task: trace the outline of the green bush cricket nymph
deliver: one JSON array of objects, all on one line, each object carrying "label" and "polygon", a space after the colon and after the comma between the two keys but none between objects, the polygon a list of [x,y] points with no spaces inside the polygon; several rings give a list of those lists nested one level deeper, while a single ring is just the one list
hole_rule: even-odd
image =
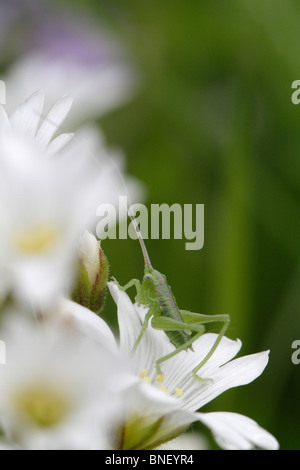
[{"label": "green bush cricket nymph", "polygon": [[[134,215],[126,207],[126,211],[130,217],[140,243],[144,259],[144,276],[142,282],[134,278],[123,287],[119,286],[124,291],[135,285],[137,291],[136,300],[139,304],[143,304],[149,308],[144,320],[140,333],[133,347],[132,352],[135,352],[138,346],[141,341],[150,321],[153,328],[159,330],[163,330],[175,348],[172,352],[156,360],[156,370],[159,375],[163,375],[161,369],[161,364],[182,351],[190,349],[193,350],[192,345],[205,331],[205,324],[210,323],[219,322],[223,324],[217,337],[209,352],[205,356],[202,360],[192,371],[193,376],[200,381],[207,380],[202,378],[197,375],[198,371],[204,366],[216,350],[230,323],[230,318],[228,314],[218,315],[205,315],[184,310],[180,310],[165,276],[153,268],[138,224]],[[121,183],[126,186],[117,166],[113,163],[115,170],[119,173]],[[55,123],[48,116],[42,116],[50,123],[57,127]],[[41,113],[36,111],[39,116],[42,117]]]},{"label": "green bush cricket nymph", "polygon": [[144,259],[144,276],[142,282],[134,278],[124,286],[119,288],[125,291],[134,285],[137,293],[135,300],[139,303],[149,307],[143,323],[141,331],[133,347],[132,352],[135,352],[151,320],[151,325],[154,329],[163,330],[175,348],[172,352],[156,360],[156,368],[157,374],[162,375],[161,364],[182,351],[189,349],[193,350],[192,346],[196,339],[200,337],[205,331],[205,324],[215,322],[221,322],[222,326],[216,339],[210,350],[203,359],[192,371],[193,376],[201,382],[208,379],[202,379],[197,373],[211,357],[217,348],[228,327],[230,322],[230,318],[228,314],[214,315],[205,315],[184,310],[179,309],[170,287],[167,282],[165,275],[153,268],[138,224],[134,216],[128,211],[130,217],[140,243]]}]

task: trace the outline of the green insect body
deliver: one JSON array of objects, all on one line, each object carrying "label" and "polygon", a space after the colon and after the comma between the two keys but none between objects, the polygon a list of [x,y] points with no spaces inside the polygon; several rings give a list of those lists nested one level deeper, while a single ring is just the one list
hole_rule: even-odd
[{"label": "green insect body", "polygon": [[[156,317],[160,316],[173,319],[183,323],[183,320],[178,307],[174,296],[169,285],[167,284],[166,277],[156,270],[152,268],[146,267],[144,279],[142,286],[142,290],[146,287],[146,293],[148,293],[147,299],[145,298],[143,303],[149,306],[152,314]],[[166,334],[174,346],[177,347],[189,340],[190,334],[183,330],[171,331],[166,330]],[[150,286],[147,288],[147,283]]]},{"label": "green insect body", "polygon": [[165,275],[153,268],[144,242],[135,219],[132,215],[129,214],[135,227],[143,254],[145,264],[143,282],[133,279],[121,289],[126,290],[134,285],[137,291],[136,300],[138,303],[149,307],[143,323],[142,328],[133,348],[133,352],[136,350],[151,320],[151,325],[154,329],[163,330],[175,348],[172,352],[156,360],[156,370],[158,374],[162,374],[161,368],[161,364],[182,351],[189,349],[193,350],[192,346],[196,339],[200,337],[205,331],[205,323],[219,322],[223,324],[215,341],[210,350],[198,365],[193,369],[192,374],[197,380],[202,382],[210,379],[203,379],[197,375],[198,372],[210,358],[216,350],[230,323],[230,318],[228,314],[214,315],[205,315],[184,310],[180,310],[170,287],[167,282]]}]

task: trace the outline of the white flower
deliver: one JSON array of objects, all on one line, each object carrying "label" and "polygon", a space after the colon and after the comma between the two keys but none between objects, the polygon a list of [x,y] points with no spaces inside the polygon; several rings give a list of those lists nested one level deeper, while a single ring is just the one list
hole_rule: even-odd
[{"label": "white flower", "polygon": [[34,303],[47,303],[66,289],[71,281],[74,258],[77,252],[77,239],[84,229],[91,226],[99,201],[103,200],[103,184],[101,188],[103,175],[99,171],[95,173],[93,162],[72,162],[61,160],[50,161],[43,158],[31,142],[7,136],[0,141],[0,192],[1,196],[0,205],[1,214],[0,227],[0,263],[7,272],[17,295]]},{"label": "white flower", "polygon": [[42,9],[38,20],[24,38],[25,46],[18,58],[11,64],[3,78],[6,83],[7,89],[6,109],[10,112],[21,102],[42,85],[47,97],[46,107],[50,106],[58,97],[69,92],[74,98],[74,104],[73,113],[68,116],[68,125],[76,126],[90,119],[96,118],[127,101],[135,91],[137,79],[132,66],[126,58],[123,50],[114,38],[100,25],[82,13],[79,22],[78,17],[73,18],[60,11],[53,15],[48,11],[45,16]]},{"label": "white flower", "polygon": [[[155,330],[149,326],[132,358],[132,374],[139,377],[138,382],[134,383],[124,391],[124,409],[119,422],[119,430],[115,435],[115,447],[131,449],[152,448],[181,434],[192,422],[200,421],[210,428],[220,446],[225,449],[249,449],[255,447],[270,449],[278,449],[278,444],[275,438],[251,419],[235,413],[202,413],[197,411],[216,397],[230,388],[250,383],[262,373],[268,362],[268,351],[233,359],[241,348],[241,342],[223,337],[216,351],[199,372],[200,377],[207,380],[200,383],[192,375],[192,370],[210,350],[216,338],[215,334],[205,334],[193,343],[193,350],[183,351],[160,365],[164,376],[157,376],[154,361],[175,349],[163,332]],[[120,348],[123,355],[129,355],[141,329],[142,323],[147,309],[143,306],[133,305],[126,293],[120,290],[115,283],[109,283],[109,288],[118,308],[118,316],[120,335]]]},{"label": "white flower", "polygon": [[104,446],[104,417],[110,408],[114,409],[117,396],[115,392],[114,381],[120,374],[120,361],[116,362],[112,354],[86,336],[80,334],[69,325],[43,324],[37,325],[18,317],[12,318],[1,333],[5,341],[8,353],[7,365],[0,367],[0,426],[4,430],[6,442],[11,445],[30,450],[71,450],[92,449],[97,445]]},{"label": "white flower", "polygon": [[79,132],[79,136],[71,140],[72,134],[62,134],[52,140],[59,126],[69,111],[72,101],[69,96],[64,97],[56,102],[46,117],[41,119],[44,101],[42,92],[36,92],[8,118],[2,106],[0,110],[0,269],[16,296],[37,305],[43,306],[50,303],[60,295],[68,293],[74,274],[74,264],[77,259],[78,239],[86,229],[92,229],[96,222],[96,208],[103,203],[116,203],[123,187],[120,183],[120,174],[114,159],[105,151],[105,147],[95,130],[87,129]]}]

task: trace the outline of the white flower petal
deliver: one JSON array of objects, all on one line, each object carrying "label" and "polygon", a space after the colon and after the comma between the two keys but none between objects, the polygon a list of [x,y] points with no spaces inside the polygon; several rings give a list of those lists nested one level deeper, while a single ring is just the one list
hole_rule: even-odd
[{"label": "white flower petal", "polygon": [[224,412],[215,412],[211,413],[197,413],[198,419],[204,424],[211,429],[218,444],[223,448],[227,450],[248,450],[257,447],[268,450],[277,450],[279,447],[278,441],[268,432],[262,428],[253,420],[245,416],[236,413]]},{"label": "white flower petal", "polygon": [[[226,363],[236,356],[240,350],[242,345],[241,341],[239,339],[233,340],[225,336],[223,336],[219,345],[213,354],[207,362],[199,372],[200,377],[203,373],[206,377],[210,372],[210,370],[216,367],[219,367]],[[215,342],[218,337],[218,334],[212,333],[208,333],[201,336],[198,340],[193,343],[193,349],[197,355],[203,359],[213,346]]]},{"label": "white flower petal", "polygon": [[22,302],[28,302],[36,305],[40,307],[46,307],[51,305],[56,298],[57,294],[61,292],[63,286],[69,287],[67,283],[71,281],[70,276],[65,275],[71,271],[70,261],[65,258],[61,251],[61,256],[47,257],[42,257],[37,260],[32,259],[27,262],[16,262],[11,270],[14,278],[14,286],[16,297]]},{"label": "white flower petal", "polygon": [[[195,415],[181,410],[176,399],[159,390],[147,383],[140,380],[122,391],[123,400],[123,412],[125,417],[141,417],[147,423],[148,420],[153,422],[157,420],[161,420],[159,432],[157,436],[150,436],[150,439],[164,441],[168,436],[173,437],[188,428],[190,424],[196,420]],[[122,422],[122,410],[120,409],[119,413],[121,417]]]},{"label": "white flower petal", "polygon": [[188,393],[184,394],[183,400],[185,409],[187,410],[194,411],[202,407],[227,390],[238,386],[245,385],[253,381],[262,373],[268,362],[268,356],[269,352],[265,351],[233,360],[227,364],[219,368],[212,369],[209,374],[208,378],[212,380],[203,383],[199,388],[198,393],[196,393],[196,384],[190,381],[188,389]]},{"label": "white flower petal", "polygon": [[17,132],[19,135],[28,137],[33,139],[36,134],[38,125],[40,121],[43,109],[44,103],[44,94],[42,90],[39,90],[31,95],[22,105],[18,107],[14,113],[10,117],[10,122],[13,130]]},{"label": "white flower petal", "polygon": [[45,118],[38,131],[36,139],[44,149],[48,145],[51,139],[70,111],[73,102],[73,98],[69,95],[66,95],[61,98],[54,104]]},{"label": "white flower petal", "polygon": [[[208,333],[201,336],[198,340],[193,343],[193,351],[190,350],[184,351],[176,355],[167,361],[162,366],[167,376],[170,377],[168,384],[170,388],[178,387],[198,390],[197,397],[200,392],[199,384],[194,378],[191,373],[194,368],[201,362],[211,349],[217,338],[217,334]],[[203,378],[211,378],[212,373],[219,367],[226,362],[230,361],[239,351],[241,347],[241,342],[238,340],[234,341],[226,337],[223,337],[217,349],[211,357],[198,373],[199,376]]]},{"label": "white flower petal", "polygon": [[117,351],[117,347],[114,335],[104,320],[88,309],[74,302],[64,298],[61,302],[58,315],[68,322],[69,322],[79,331],[86,335],[86,336],[112,350]]},{"label": "white flower petal", "polygon": [[49,156],[53,155],[57,153],[69,143],[74,136],[74,133],[63,133],[65,134],[61,134],[50,142],[47,148],[47,153]]},{"label": "white flower petal", "polygon": [[[148,309],[147,307],[136,304],[133,305],[127,293],[119,289],[117,285],[113,283],[108,283],[112,295],[118,307],[118,317],[120,336],[120,348],[123,354],[130,354],[142,329],[143,322]],[[157,359],[172,351],[173,347],[168,338],[163,331],[154,330],[149,323],[146,334],[142,338],[132,359],[133,369],[137,375],[142,369],[146,369],[150,377],[154,379],[156,375],[155,364]]]},{"label": "white flower petal", "polygon": [[241,357],[234,360],[222,366],[219,370],[215,377],[215,381],[225,381],[233,386],[245,385],[251,382],[261,375],[265,368],[268,362],[269,358],[269,351],[264,351],[262,352],[253,354]]},{"label": "white flower petal", "polygon": [[99,272],[100,268],[100,258],[99,254],[100,246],[100,241],[98,241],[94,235],[86,230],[83,234],[79,242],[79,256],[83,263],[87,271],[91,285],[93,285]]},{"label": "white flower petal", "polygon": [[10,127],[10,123],[6,112],[3,106],[1,104],[0,106],[0,130],[5,130]]},{"label": "white flower petal", "polygon": [[117,306],[118,312],[119,333],[120,337],[120,348],[123,353],[129,355],[134,345],[135,341],[139,334],[141,330],[141,322],[137,314],[129,297],[125,291],[120,290],[118,286],[113,282],[109,282],[108,285],[111,294]]}]

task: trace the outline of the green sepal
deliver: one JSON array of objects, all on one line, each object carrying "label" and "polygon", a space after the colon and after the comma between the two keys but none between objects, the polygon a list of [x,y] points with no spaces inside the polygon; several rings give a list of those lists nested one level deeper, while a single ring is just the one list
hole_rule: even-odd
[{"label": "green sepal", "polygon": [[155,418],[149,416],[137,415],[136,416],[128,417],[125,423],[120,426],[114,438],[113,447],[117,450],[149,450],[154,449],[160,445],[174,439],[184,433],[188,429],[189,425],[182,425],[175,429],[171,429],[170,426],[166,426],[165,417],[163,416]]},{"label": "green sepal", "polygon": [[81,260],[78,264],[77,274],[76,279],[71,296],[71,299],[75,302],[89,309],[90,305],[91,286],[89,278],[88,273],[82,261]]},{"label": "green sepal", "polygon": [[137,416],[130,419],[122,426],[119,429],[117,442],[115,444],[117,450],[143,450],[144,446],[144,443],[148,442],[150,437],[156,434],[162,423],[163,417],[154,420],[148,417],[141,416]]},{"label": "green sepal", "polygon": [[76,280],[73,287],[71,298],[73,301],[89,309],[98,315],[101,312],[104,306],[105,302],[109,272],[109,264],[106,256],[103,251],[99,248],[100,269],[93,284],[91,284],[87,270],[82,260],[80,260],[78,264]]},{"label": "green sepal", "polygon": [[109,272],[109,264],[106,256],[103,251],[99,247],[100,271],[97,275],[93,286],[92,286],[90,298],[90,309],[95,313],[99,314],[102,310],[104,306],[105,302]]}]

